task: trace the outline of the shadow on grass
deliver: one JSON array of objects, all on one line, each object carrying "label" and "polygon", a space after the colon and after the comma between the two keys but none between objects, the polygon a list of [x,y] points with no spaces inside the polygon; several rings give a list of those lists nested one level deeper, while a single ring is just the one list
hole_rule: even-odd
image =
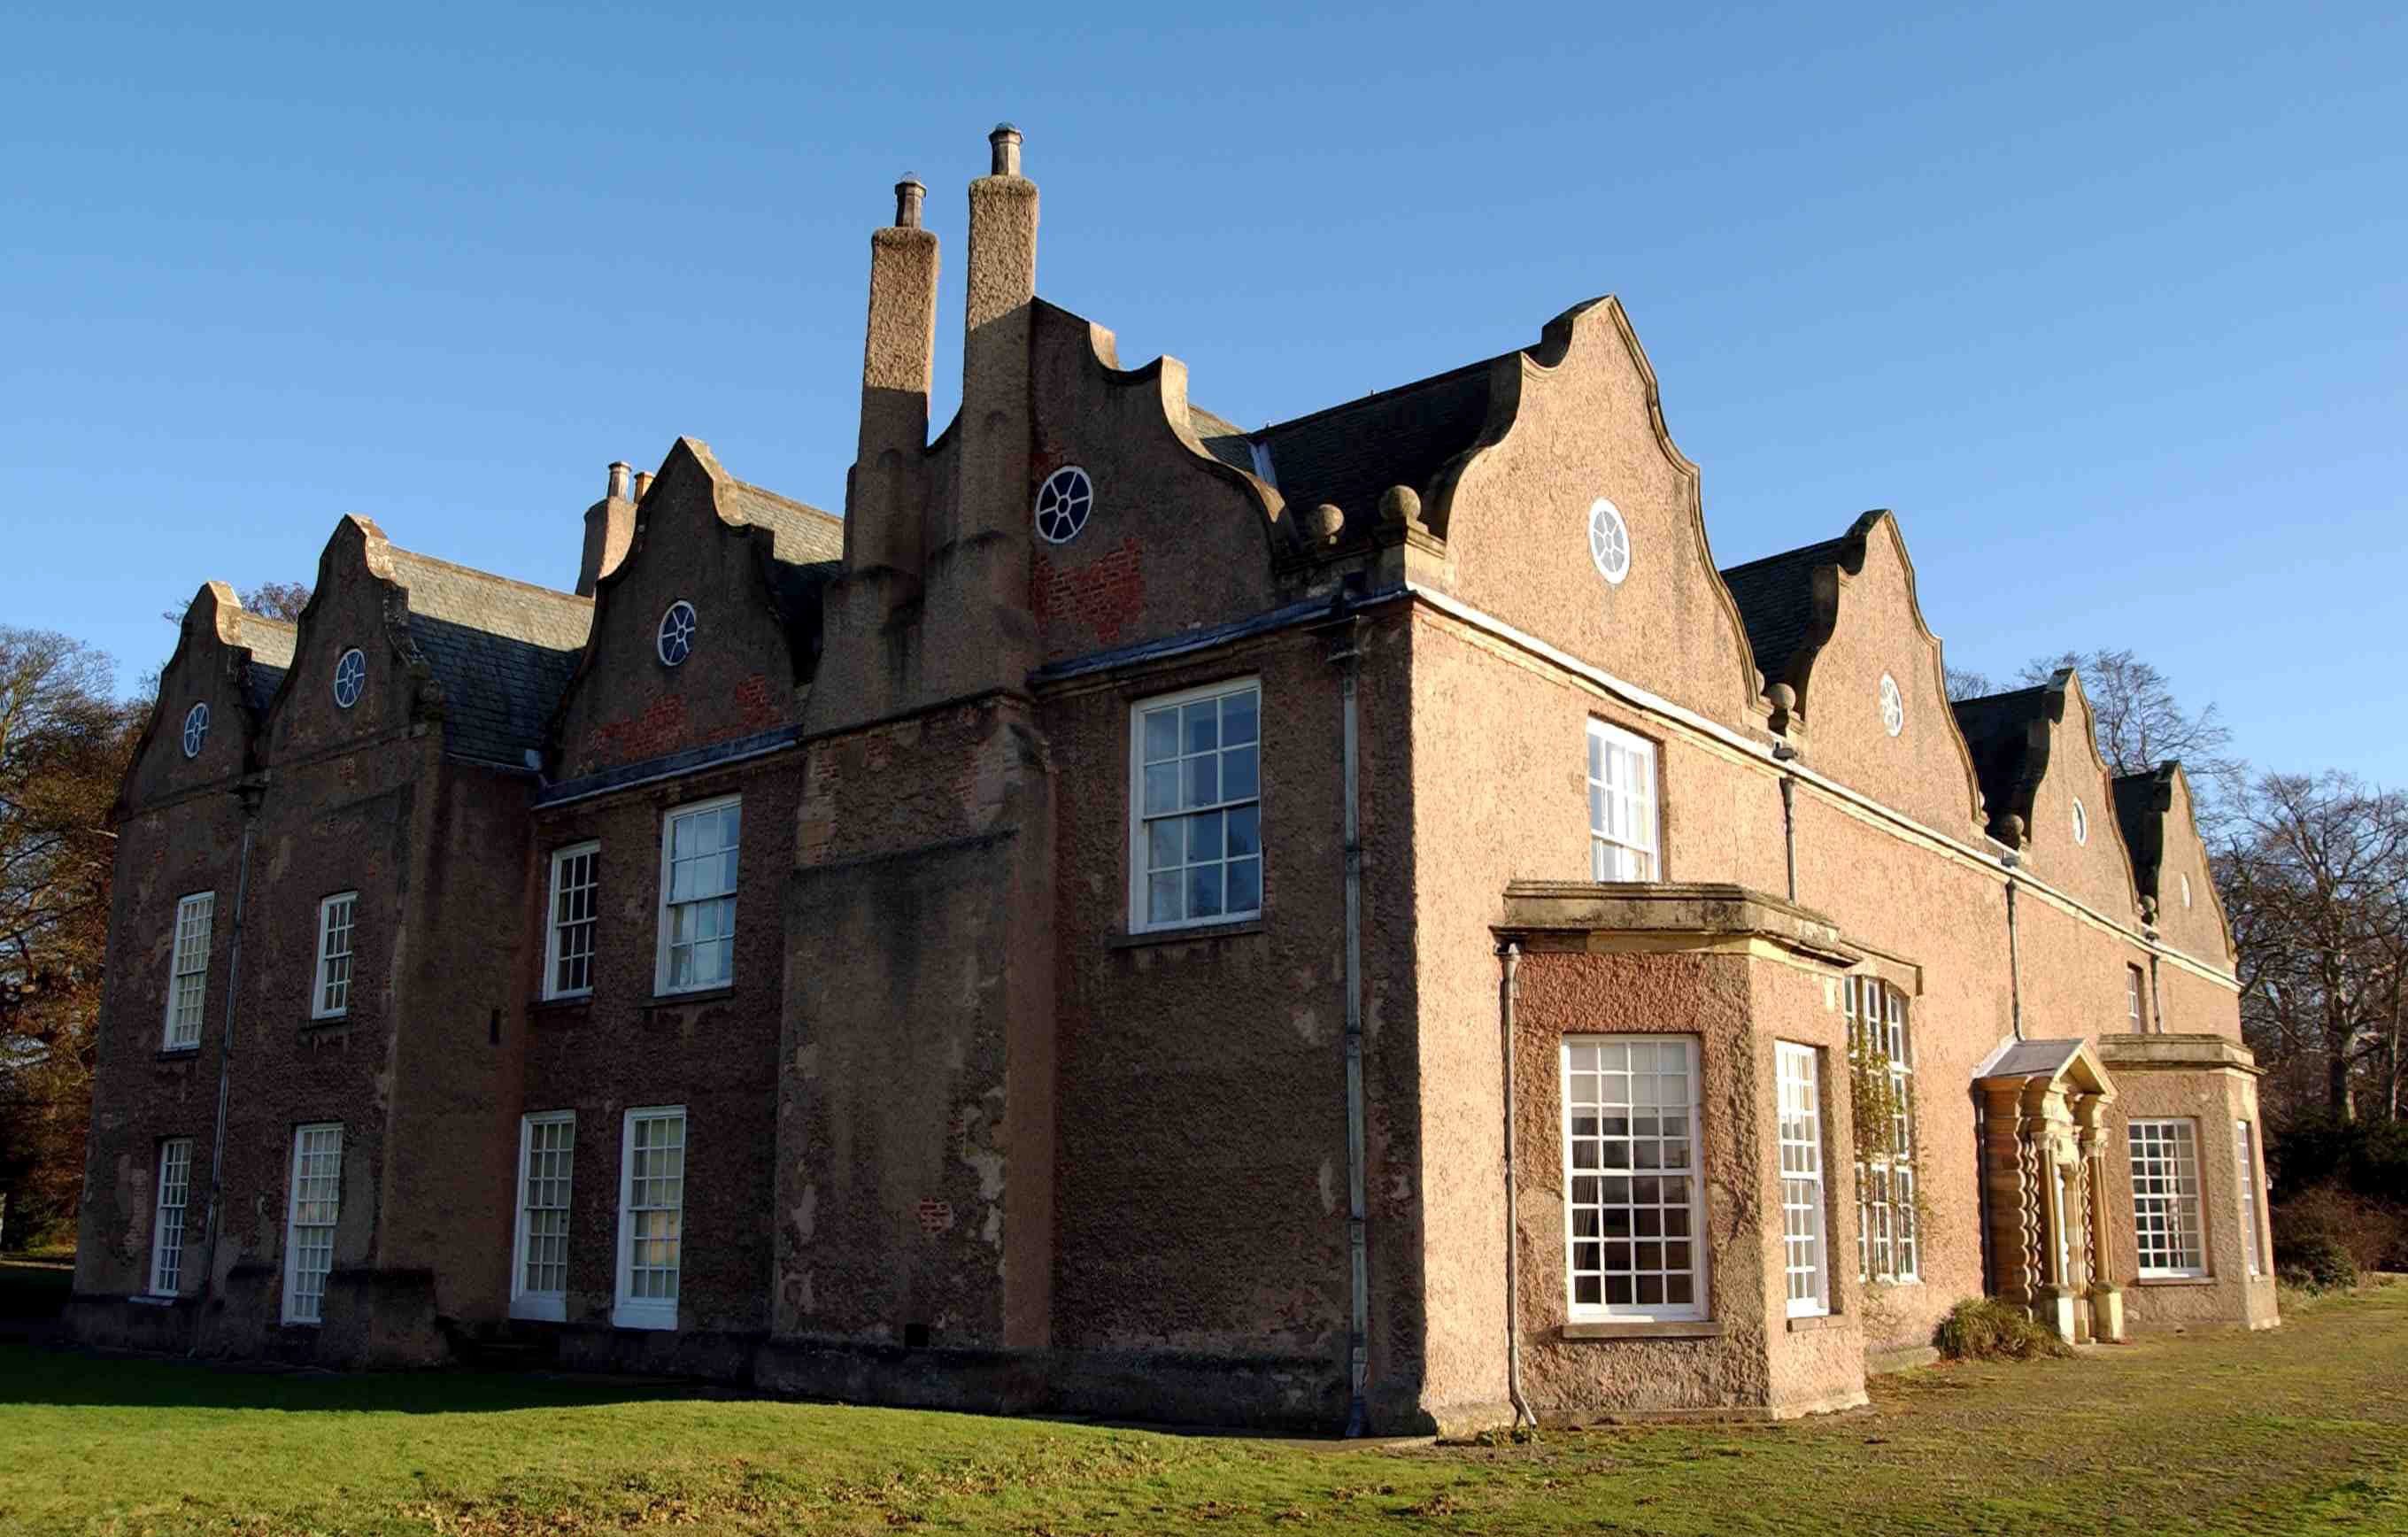
[{"label": "shadow on grass", "polygon": [[308,1413],[464,1415],[671,1401],[724,1401],[753,1396],[676,1380],[440,1370],[408,1372],[343,1372],[260,1369],[189,1360],[119,1356],[0,1343],[0,1405],[41,1405],[65,1407],[197,1408]]}]

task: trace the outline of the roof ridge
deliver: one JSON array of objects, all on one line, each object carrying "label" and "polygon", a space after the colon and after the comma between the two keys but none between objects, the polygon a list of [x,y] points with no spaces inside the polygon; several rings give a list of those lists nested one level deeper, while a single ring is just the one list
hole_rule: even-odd
[{"label": "roof ridge", "polygon": [[387,542],[391,553],[448,570],[562,602],[571,606],[586,609],[593,607],[593,598],[568,591],[548,587],[401,547]]},{"label": "roof ridge", "polygon": [[1333,404],[1296,417],[1270,423],[1245,434],[1250,439],[1275,431],[1287,429],[1379,400],[1487,368],[1506,354],[1498,353],[1383,390],[1374,390],[1361,396]]},{"label": "roof ridge", "polygon": [[1718,574],[1727,577],[1778,561],[1792,560],[1810,552],[1828,547],[1844,545],[1849,536],[1842,534],[1772,553],[1720,568]]},{"label": "roof ridge", "polygon": [[839,524],[844,521],[839,515],[824,510],[755,482],[751,482],[730,475],[728,479],[738,487],[765,496],[796,510]]}]

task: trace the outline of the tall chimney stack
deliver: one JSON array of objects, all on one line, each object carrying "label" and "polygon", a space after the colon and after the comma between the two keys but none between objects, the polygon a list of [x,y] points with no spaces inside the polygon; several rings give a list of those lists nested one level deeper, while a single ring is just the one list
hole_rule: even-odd
[{"label": "tall chimney stack", "polygon": [[923,560],[924,496],[920,466],[926,445],[939,266],[939,241],[921,225],[925,187],[910,175],[896,185],[896,222],[871,237],[870,283],[856,460],[849,483],[845,530],[847,569],[853,571],[882,567],[917,578]]},{"label": "tall chimney stack", "polygon": [[598,580],[617,567],[632,541],[636,506],[629,494],[631,467],[624,462],[614,462],[609,466],[605,497],[589,508],[584,517],[585,528],[580,570],[575,590],[580,596],[592,596]]},{"label": "tall chimney stack", "polygon": [[[969,187],[968,265],[962,397],[958,531],[963,537],[1012,528],[1026,521],[1027,471],[1031,432],[1030,371],[1031,308],[1034,296],[1039,201],[1036,185],[1020,175],[1022,135],[1007,122],[990,133],[991,173]],[[1025,594],[1025,568],[1017,573],[1018,589]]]}]

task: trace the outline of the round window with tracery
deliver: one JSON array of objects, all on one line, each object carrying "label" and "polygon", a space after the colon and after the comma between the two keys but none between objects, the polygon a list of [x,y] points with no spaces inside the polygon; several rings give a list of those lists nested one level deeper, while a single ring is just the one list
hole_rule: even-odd
[{"label": "round window with tracery", "polygon": [[1052,473],[1039,487],[1033,512],[1037,530],[1049,542],[1059,544],[1072,540],[1086,525],[1094,503],[1092,481],[1083,468],[1067,466]]},{"label": "round window with tracery", "polygon": [[660,621],[656,636],[656,652],[663,664],[673,668],[681,664],[691,654],[697,625],[696,610],[687,600],[678,600],[669,607]]},{"label": "round window with tracery", "polygon": [[1628,574],[1631,556],[1630,538],[1623,516],[1611,500],[1600,497],[1591,505],[1588,521],[1588,539],[1593,560],[1598,571],[1610,584],[1619,585]]},{"label": "round window with tracery", "polygon": [[205,742],[208,728],[210,714],[208,706],[205,702],[193,704],[184,719],[181,739],[183,755],[188,759],[196,758]]},{"label": "round window with tracery", "polygon": [[1904,711],[1902,694],[1893,676],[1885,672],[1879,682],[1879,702],[1882,720],[1886,733],[1894,739],[1903,731]]},{"label": "round window with tracery", "polygon": [[349,710],[356,704],[364,693],[366,678],[365,654],[358,648],[351,648],[342,653],[336,665],[332,685],[333,697],[339,709]]}]

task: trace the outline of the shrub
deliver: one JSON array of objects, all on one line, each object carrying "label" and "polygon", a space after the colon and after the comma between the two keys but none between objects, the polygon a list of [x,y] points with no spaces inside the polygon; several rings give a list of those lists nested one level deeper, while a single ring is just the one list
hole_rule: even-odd
[{"label": "shrub", "polygon": [[1936,1329],[1934,1343],[1944,1357],[1954,1359],[2027,1359],[2071,1355],[2070,1347],[2052,1331],[2019,1307],[1998,1299],[1982,1298],[1960,1300]]},{"label": "shrub", "polygon": [[2347,1248],[2328,1234],[2313,1233],[2294,1241],[2287,1246],[2277,1243],[2276,1273],[2279,1283],[2311,1292],[2353,1288],[2358,1280],[2359,1270]]},{"label": "shrub", "polygon": [[2344,1264],[2350,1278],[2321,1285],[2351,1285],[2358,1271],[2396,1268],[2408,1262],[2408,1213],[2394,1205],[2366,1199],[2334,1184],[2300,1191],[2274,1207],[2271,1213],[2277,1273],[2336,1274]]}]

